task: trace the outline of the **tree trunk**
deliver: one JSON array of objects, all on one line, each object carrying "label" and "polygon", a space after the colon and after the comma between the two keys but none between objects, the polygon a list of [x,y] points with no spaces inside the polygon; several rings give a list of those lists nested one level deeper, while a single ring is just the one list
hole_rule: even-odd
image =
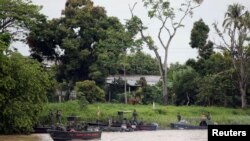
[{"label": "tree trunk", "polygon": [[239,78],[239,85],[241,97],[242,107],[242,109],[246,109],[247,107],[247,98],[246,94],[247,84],[247,78],[246,74],[247,74],[245,66],[246,64],[245,65],[245,60],[243,58],[242,51],[244,50],[241,50],[240,66],[239,75],[240,75]]},{"label": "tree trunk", "polygon": [[164,77],[161,79],[163,79],[162,84],[163,92],[162,90],[163,94],[163,105],[167,105],[168,103],[168,95],[167,86],[166,77],[162,76]]},{"label": "tree trunk", "polygon": [[186,92],[187,99],[187,103],[186,106],[189,106],[190,100],[188,92]]},{"label": "tree trunk", "polygon": [[246,89],[245,84],[242,83],[244,82],[240,82],[240,91],[241,95],[242,109],[247,109],[247,102]]}]

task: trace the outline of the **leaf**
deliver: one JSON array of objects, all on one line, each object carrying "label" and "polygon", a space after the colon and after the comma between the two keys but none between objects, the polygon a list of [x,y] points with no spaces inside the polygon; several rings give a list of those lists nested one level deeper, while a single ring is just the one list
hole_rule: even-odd
[{"label": "leaf", "polygon": [[153,10],[152,11],[148,11],[148,15],[151,19],[152,18],[155,16],[155,12],[157,11]]}]

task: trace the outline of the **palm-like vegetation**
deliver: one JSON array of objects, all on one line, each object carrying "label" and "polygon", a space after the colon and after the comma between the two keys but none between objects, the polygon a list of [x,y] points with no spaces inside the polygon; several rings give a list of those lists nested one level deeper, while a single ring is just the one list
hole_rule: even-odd
[{"label": "palm-like vegetation", "polygon": [[243,12],[245,8],[245,7],[237,3],[238,4],[229,5],[227,12],[225,14],[225,18],[223,24],[224,27],[228,28],[232,26],[235,28],[240,26],[240,24],[243,18],[244,13]]},{"label": "palm-like vegetation", "polygon": [[224,31],[228,33],[230,39],[230,43],[225,43],[225,45],[224,49],[226,48],[231,54],[233,62],[234,68],[238,76],[239,92],[240,90],[242,104],[242,108],[246,108],[247,106],[247,98],[246,93],[248,77],[247,72],[247,57],[246,53],[245,44],[247,44],[248,40],[247,39],[249,35],[250,28],[249,27],[250,19],[249,12],[245,10],[245,7],[239,4],[234,4],[229,6],[227,11],[225,15],[225,18],[223,23]]}]

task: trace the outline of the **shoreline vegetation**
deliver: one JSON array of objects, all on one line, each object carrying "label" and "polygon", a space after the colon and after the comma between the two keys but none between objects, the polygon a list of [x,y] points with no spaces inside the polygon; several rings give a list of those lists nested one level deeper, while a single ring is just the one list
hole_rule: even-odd
[{"label": "shoreline vegetation", "polygon": [[62,110],[62,122],[66,124],[66,116],[80,116],[80,121],[90,122],[94,122],[98,120],[97,112],[100,111],[99,120],[101,122],[107,122],[110,117],[117,118],[117,111],[131,111],[131,113],[124,114],[126,118],[131,119],[133,110],[136,109],[138,116],[138,120],[146,123],[150,123],[155,122],[159,124],[159,129],[170,129],[170,123],[177,122],[177,115],[178,111],[181,114],[182,118],[194,124],[198,124],[202,116],[210,111],[212,120],[213,121],[219,124],[250,124],[250,109],[244,110],[237,108],[212,107],[190,106],[165,106],[156,104],[154,109],[152,105],[133,105],[113,103],[101,103],[89,104],[85,107],[80,108],[78,101],[74,100],[75,101],[71,101],[60,103],[49,103],[45,104],[42,112],[39,117],[41,124],[48,124],[48,114],[51,109],[55,114],[56,110]]}]

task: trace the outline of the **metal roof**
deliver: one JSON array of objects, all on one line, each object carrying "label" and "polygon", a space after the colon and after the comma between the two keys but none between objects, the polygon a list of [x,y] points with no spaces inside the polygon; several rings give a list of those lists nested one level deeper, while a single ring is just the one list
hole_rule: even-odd
[{"label": "metal roof", "polygon": [[135,83],[137,83],[137,81],[139,81],[141,77],[144,77],[146,80],[148,85],[154,85],[158,83],[160,81],[161,77],[162,76],[152,75],[128,75],[124,77],[123,75],[116,75],[114,76],[108,76],[106,79],[106,83],[111,84],[112,84],[115,79],[119,79],[119,78],[123,80],[124,80],[125,77],[125,79],[130,86],[139,86]]}]

